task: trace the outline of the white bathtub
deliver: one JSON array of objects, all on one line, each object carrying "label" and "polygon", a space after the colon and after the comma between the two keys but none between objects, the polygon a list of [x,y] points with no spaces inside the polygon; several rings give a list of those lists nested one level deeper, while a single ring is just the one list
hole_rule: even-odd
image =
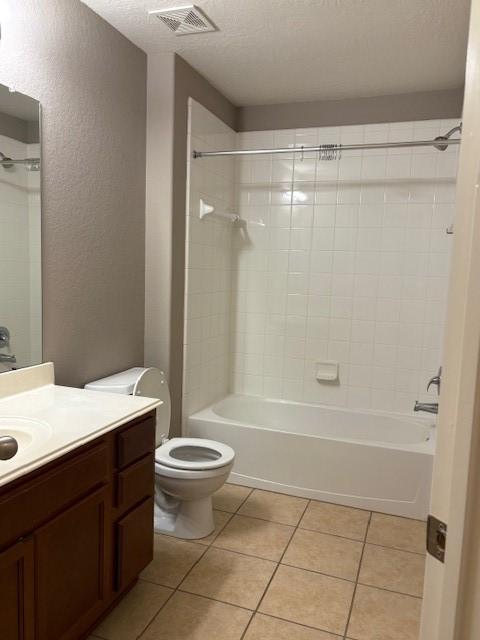
[{"label": "white bathtub", "polygon": [[425,518],[428,513],[432,468],[435,445],[434,420],[369,411],[363,411],[237,395],[232,395],[190,416],[186,421],[187,436],[213,439],[230,445],[236,451],[236,460],[230,481],[244,485],[414,518]]}]

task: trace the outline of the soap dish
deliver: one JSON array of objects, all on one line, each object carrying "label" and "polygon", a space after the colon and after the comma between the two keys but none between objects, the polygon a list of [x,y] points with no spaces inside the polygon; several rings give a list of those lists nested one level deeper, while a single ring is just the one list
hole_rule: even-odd
[{"label": "soap dish", "polygon": [[337,381],[339,377],[339,365],[338,361],[328,360],[324,360],[316,362],[315,371],[315,376],[318,381],[325,381],[330,382]]}]

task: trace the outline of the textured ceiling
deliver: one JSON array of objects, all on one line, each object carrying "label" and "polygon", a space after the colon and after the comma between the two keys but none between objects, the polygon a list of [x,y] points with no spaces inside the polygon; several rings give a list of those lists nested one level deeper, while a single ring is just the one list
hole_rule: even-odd
[{"label": "textured ceiling", "polygon": [[84,0],[84,2],[147,53],[177,52],[238,106],[393,94],[408,92],[455,88],[463,85],[467,36],[469,0],[197,0],[196,4],[201,7],[219,28],[218,32],[177,37],[147,11],[188,4],[182,0]]}]

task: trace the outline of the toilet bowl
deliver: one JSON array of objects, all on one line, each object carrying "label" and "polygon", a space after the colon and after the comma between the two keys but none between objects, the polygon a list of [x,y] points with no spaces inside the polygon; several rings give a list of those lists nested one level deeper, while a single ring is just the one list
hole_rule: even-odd
[{"label": "toilet bowl", "polygon": [[157,409],[155,464],[155,494],[154,529],[158,532],[186,539],[196,539],[208,536],[214,529],[212,494],[224,484],[228,477],[233,465],[235,454],[232,448],[222,443],[204,439],[176,437],[168,439],[171,413],[170,394],[164,373],[155,368],[141,368],[137,367],[87,384],[85,388],[92,390],[131,394],[161,399],[163,403]]},{"label": "toilet bowl", "polygon": [[200,538],[209,535],[214,529],[213,513],[211,495],[225,483],[233,465],[234,451],[226,445],[213,441],[194,438],[173,438],[155,450],[155,529],[183,538]]}]

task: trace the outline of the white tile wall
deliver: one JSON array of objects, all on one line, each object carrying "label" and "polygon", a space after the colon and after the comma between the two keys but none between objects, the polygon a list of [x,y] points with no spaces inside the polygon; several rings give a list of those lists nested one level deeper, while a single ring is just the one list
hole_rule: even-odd
[{"label": "white tile wall", "polygon": [[[185,308],[184,373],[183,414],[188,415],[228,393],[230,373],[230,323],[232,251],[232,224],[216,214],[200,220],[199,215],[200,198],[215,208],[215,213],[220,214],[233,211],[235,207],[235,171],[234,160],[206,159],[199,161],[189,161],[187,193],[187,250]],[[195,101],[191,100],[189,118],[189,159],[193,149],[235,148],[236,140],[235,132]]]},{"label": "white tile wall", "polygon": [[[0,167],[0,325],[8,328],[11,333],[10,352],[16,354],[18,367],[40,362],[42,353],[41,332],[41,281],[40,258],[40,172],[27,172],[22,166],[6,170]],[[4,136],[0,136],[0,150],[7,156],[20,158],[38,156],[39,151],[38,145],[28,145]],[[0,370],[10,368],[0,364]]]},{"label": "white tile wall", "polygon": [[[247,157],[237,160],[237,208],[247,223],[246,230],[233,230],[233,250],[224,267],[232,270],[232,307],[231,330],[232,362],[231,391],[353,407],[410,412],[416,399],[427,399],[424,386],[440,365],[451,239],[444,230],[453,220],[458,149],[439,152],[428,147],[343,152],[340,161],[321,161],[312,155]],[[340,142],[350,143],[430,139],[458,124],[454,120],[416,122],[237,134],[240,148],[305,145]],[[317,359],[331,359],[340,362],[340,383],[318,383],[313,374]]]}]

